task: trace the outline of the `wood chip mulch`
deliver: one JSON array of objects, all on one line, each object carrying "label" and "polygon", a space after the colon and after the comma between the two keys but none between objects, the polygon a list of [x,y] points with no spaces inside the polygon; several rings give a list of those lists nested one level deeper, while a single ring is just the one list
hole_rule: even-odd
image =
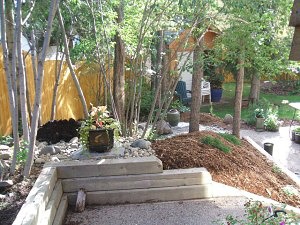
[{"label": "wood chip mulch", "polygon": [[[272,162],[271,162],[251,145],[245,139],[240,146],[236,146],[224,139],[214,132],[206,131],[202,131],[178,136],[163,140],[159,140],[152,143],[152,147],[156,152],[157,156],[162,160],[164,169],[193,168],[194,167],[205,167],[211,174],[214,181],[222,183],[231,186],[281,202],[296,207],[300,207],[300,196],[282,191],[286,185],[292,185],[300,192],[300,187],[282,172],[278,172]],[[225,153],[213,147],[206,145],[201,142],[201,138],[208,135],[216,137],[224,143],[232,148],[231,153]]]}]

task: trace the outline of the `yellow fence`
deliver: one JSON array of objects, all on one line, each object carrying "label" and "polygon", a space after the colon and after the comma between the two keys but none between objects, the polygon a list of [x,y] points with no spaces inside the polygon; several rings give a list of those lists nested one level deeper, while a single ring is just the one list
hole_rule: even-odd
[{"label": "yellow fence", "polygon": [[[64,62],[62,69],[58,88],[55,120],[72,118],[77,119],[83,118],[83,111],[79,96],[70,72],[66,63]],[[78,66],[77,66],[75,70],[85,96],[88,107],[90,103],[96,104],[97,92],[100,91],[99,97],[104,95],[104,84],[103,80],[99,80],[100,68],[96,65],[91,65],[83,64]],[[55,73],[56,61],[52,60],[45,61],[44,70],[44,77],[41,108],[42,124],[43,124],[50,120],[53,94],[53,90],[55,85],[56,71]],[[6,78],[3,63],[3,57],[1,50],[0,57],[0,131],[0,135],[7,135],[11,133],[11,121],[9,105],[9,98],[7,88]],[[34,79],[32,70],[32,66],[30,57],[27,57],[25,62],[26,66],[27,82],[31,107],[32,107],[34,101],[35,91]]]}]

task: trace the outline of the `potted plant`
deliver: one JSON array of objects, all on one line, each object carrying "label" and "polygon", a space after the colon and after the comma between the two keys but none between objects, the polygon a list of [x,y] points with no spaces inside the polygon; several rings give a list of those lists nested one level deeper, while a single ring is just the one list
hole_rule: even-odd
[{"label": "potted plant", "polygon": [[264,122],[265,129],[268,131],[270,131],[275,132],[279,130],[280,123],[278,119],[278,111],[277,107],[272,107],[274,108],[269,108],[267,112],[266,118]]},{"label": "potted plant", "polygon": [[256,131],[263,131],[264,129],[264,119],[265,121],[264,114],[264,110],[261,108],[257,108],[254,110],[254,114],[256,122]]},{"label": "potted plant", "polygon": [[220,101],[222,97],[222,93],[223,91],[222,86],[224,81],[224,77],[223,74],[220,73],[215,71],[211,71],[209,76],[208,77],[208,81],[210,82],[211,90],[211,101],[214,102],[218,102]]},{"label": "potted plant", "polygon": [[297,127],[293,129],[292,132],[292,141],[295,141],[296,143],[300,143],[300,127]]},{"label": "potted plant", "polygon": [[94,107],[92,106],[91,110],[88,117],[82,124],[79,130],[80,138],[83,148],[88,149],[91,151],[101,152],[105,152],[110,150],[113,146],[114,142],[114,137],[115,133],[118,133],[119,123],[111,116],[109,111],[108,111],[106,106],[102,106]]}]

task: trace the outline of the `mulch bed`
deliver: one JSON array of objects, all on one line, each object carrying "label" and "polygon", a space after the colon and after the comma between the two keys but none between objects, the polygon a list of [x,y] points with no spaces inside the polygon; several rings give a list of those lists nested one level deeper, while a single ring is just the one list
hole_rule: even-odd
[{"label": "mulch bed", "polygon": [[[292,185],[296,187],[300,194],[300,188],[291,179],[281,172],[275,172],[273,163],[267,160],[266,157],[259,152],[250,144],[243,139],[241,146],[236,146],[224,139],[214,132],[204,131],[177,136],[169,139],[156,141],[152,144],[152,148],[156,151],[157,156],[162,160],[164,169],[193,168],[194,167],[205,167],[211,174],[214,181],[218,182],[269,198],[271,198],[279,202],[285,203],[296,207],[300,207],[300,196],[294,195],[290,195],[284,192],[282,188],[287,185]],[[211,146],[203,144],[200,140],[207,135],[216,137],[233,149],[230,153],[225,153]]]}]

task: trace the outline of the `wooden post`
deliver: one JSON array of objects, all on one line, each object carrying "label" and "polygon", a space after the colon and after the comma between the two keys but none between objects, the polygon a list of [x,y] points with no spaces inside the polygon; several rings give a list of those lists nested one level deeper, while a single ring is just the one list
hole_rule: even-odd
[{"label": "wooden post", "polygon": [[75,211],[78,212],[83,212],[85,208],[85,204],[86,194],[84,189],[82,188],[80,188],[80,190],[78,192],[76,203]]}]

